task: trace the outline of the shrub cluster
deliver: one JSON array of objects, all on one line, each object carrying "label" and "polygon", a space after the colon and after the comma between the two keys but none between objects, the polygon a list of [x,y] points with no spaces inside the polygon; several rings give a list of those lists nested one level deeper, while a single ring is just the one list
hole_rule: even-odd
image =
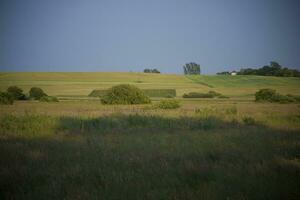
[{"label": "shrub cluster", "polygon": [[287,103],[296,102],[300,102],[300,97],[292,95],[283,95],[276,92],[277,91],[273,89],[269,89],[268,88],[264,89],[261,89],[255,93],[255,101],[263,101],[270,102]]},{"label": "shrub cluster", "polygon": [[16,86],[11,86],[7,88],[7,93],[10,94],[11,97],[15,100],[26,100],[26,97],[24,93],[23,95],[23,90],[20,88]]},{"label": "shrub cluster", "polygon": [[221,98],[229,98],[217,92],[213,91],[209,91],[208,93],[204,93],[194,92],[187,93],[183,95],[183,98],[212,98],[216,97]]},{"label": "shrub cluster", "polygon": [[40,88],[36,87],[32,87],[29,92],[30,99],[31,98],[32,98],[36,100],[39,100],[43,97],[48,95]]},{"label": "shrub cluster", "polygon": [[150,98],[145,95],[144,92],[135,86],[127,84],[122,84],[113,87],[107,91],[107,93],[102,97],[101,102],[104,104],[144,104],[151,103],[151,102]]},{"label": "shrub cluster", "polygon": [[168,100],[161,100],[157,105],[158,108],[163,109],[175,109],[180,107],[180,102],[178,100],[170,99]]},{"label": "shrub cluster", "polygon": [[32,99],[39,100],[42,102],[58,102],[58,99],[55,97],[49,96],[40,88],[36,87],[32,87],[29,92],[29,97],[24,94],[22,89],[16,86],[11,86],[7,88],[7,92],[0,92],[0,104],[13,104],[14,100],[25,100]]},{"label": "shrub cluster", "polygon": [[0,92],[0,104],[11,105],[13,104],[14,100],[13,96],[7,92]]}]

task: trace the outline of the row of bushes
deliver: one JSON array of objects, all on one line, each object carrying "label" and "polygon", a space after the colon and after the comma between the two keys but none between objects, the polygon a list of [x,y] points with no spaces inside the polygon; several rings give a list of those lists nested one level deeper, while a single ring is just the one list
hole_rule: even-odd
[{"label": "row of bushes", "polygon": [[6,92],[0,92],[0,104],[13,104],[14,100],[32,100],[30,99],[38,100],[46,102],[58,102],[58,99],[55,97],[48,96],[42,89],[37,87],[33,87],[29,90],[29,94],[27,95],[24,94],[22,89],[16,86],[12,86],[8,87]]},{"label": "row of bushes", "polygon": [[[142,90],[146,96],[151,97],[158,97],[171,98],[176,97],[176,90],[174,89],[142,89]],[[101,90],[95,89],[97,90],[93,90],[88,96],[93,97],[102,97],[106,95],[108,91],[109,90]]]},{"label": "row of bushes", "polygon": [[285,95],[283,95],[276,92],[277,91],[273,89],[269,89],[267,88],[265,89],[261,89],[255,93],[255,100],[259,102],[272,102],[285,103],[300,102],[300,96],[290,95],[291,94]]},{"label": "row of bushes", "polygon": [[220,93],[214,91],[210,91],[206,93],[193,92],[187,93],[183,95],[183,98],[216,98],[214,97],[223,98],[228,98],[228,97],[223,95]]}]

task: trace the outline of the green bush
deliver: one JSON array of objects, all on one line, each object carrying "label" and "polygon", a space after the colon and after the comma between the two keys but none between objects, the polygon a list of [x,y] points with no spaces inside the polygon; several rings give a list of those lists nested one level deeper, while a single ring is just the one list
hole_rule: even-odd
[{"label": "green bush", "polygon": [[58,102],[60,101],[56,98],[58,97],[50,96],[44,96],[40,98],[39,101],[44,102]]},{"label": "green bush", "polygon": [[36,87],[32,87],[29,92],[30,99],[31,98],[32,98],[36,100],[39,100],[41,97],[46,96],[48,95],[45,93],[44,92],[41,88]]},{"label": "green bush", "polygon": [[294,96],[289,94],[290,95],[283,95],[276,92],[276,90],[270,89],[262,89],[255,93],[255,100],[258,101],[276,102],[281,103],[285,103],[300,102],[300,98],[298,96]]},{"label": "green bush", "polygon": [[135,86],[127,84],[122,84],[113,87],[107,91],[107,93],[102,97],[101,102],[104,104],[144,104],[151,103],[151,102],[150,98],[145,95],[144,92]]},{"label": "green bush", "polygon": [[255,93],[255,100],[258,101],[272,101],[276,98],[275,96],[277,95],[276,90],[270,89],[261,89]]},{"label": "green bush", "polygon": [[0,104],[8,105],[12,105],[14,101],[14,98],[7,92],[0,92]]},{"label": "green bush", "polygon": [[180,107],[180,102],[178,100],[170,99],[168,100],[161,100],[157,105],[158,108],[163,109],[175,109]]},{"label": "green bush", "polygon": [[23,95],[23,90],[20,88],[16,86],[11,86],[7,88],[7,93],[9,93],[11,97],[15,100],[26,100],[26,97],[24,93]]}]

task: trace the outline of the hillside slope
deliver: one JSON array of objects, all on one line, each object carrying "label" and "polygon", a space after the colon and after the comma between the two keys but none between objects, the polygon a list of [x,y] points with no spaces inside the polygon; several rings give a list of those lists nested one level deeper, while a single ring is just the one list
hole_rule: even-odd
[{"label": "hillside slope", "polygon": [[26,93],[33,86],[42,87],[49,95],[87,95],[94,89],[106,89],[114,85],[124,83],[133,84],[143,89],[150,89],[168,88],[177,90],[177,95],[180,96],[184,93],[193,91],[204,92],[211,90],[217,91],[229,96],[250,96],[254,94],[254,92],[261,88],[273,88],[283,93],[300,94],[300,78],[271,77],[255,76],[208,76],[204,75],[198,76],[187,76],[171,74],[151,74],[139,73],[117,72],[8,72],[6,73],[0,73],[0,90],[3,91],[9,86],[16,85],[22,88]]}]

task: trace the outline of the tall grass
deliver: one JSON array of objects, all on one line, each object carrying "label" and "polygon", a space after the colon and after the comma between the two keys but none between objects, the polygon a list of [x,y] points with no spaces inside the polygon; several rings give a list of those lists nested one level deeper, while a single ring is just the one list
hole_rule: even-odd
[{"label": "tall grass", "polygon": [[[299,199],[299,152],[298,143],[300,135],[293,131],[280,131],[257,125],[246,125],[236,122],[231,123],[211,116],[209,110],[207,116],[198,112],[199,116],[176,118],[156,116],[128,115],[122,115],[118,114],[94,118],[75,116],[62,116],[58,117],[43,115],[12,116],[10,115],[2,116],[0,123],[0,154],[1,160],[0,199],[140,199],[270,199]],[[235,116],[234,108],[231,112]]]}]

